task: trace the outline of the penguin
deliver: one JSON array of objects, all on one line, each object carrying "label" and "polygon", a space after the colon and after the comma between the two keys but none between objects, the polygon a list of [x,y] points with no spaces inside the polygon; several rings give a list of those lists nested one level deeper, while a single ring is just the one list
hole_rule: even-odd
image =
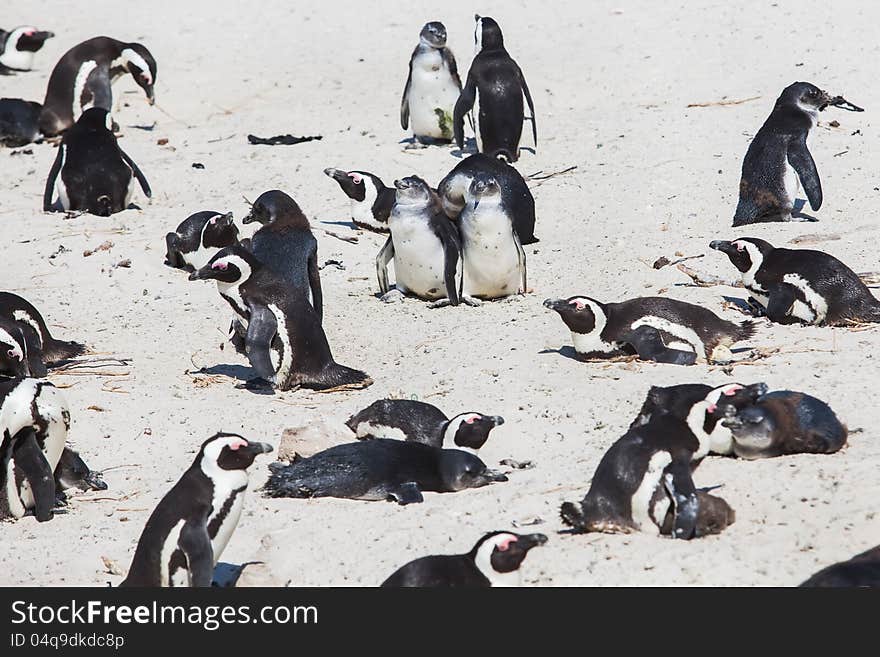
[{"label": "penguin", "polygon": [[458,219],[466,205],[465,197],[474,178],[482,176],[491,176],[498,183],[501,193],[501,206],[505,214],[510,217],[513,228],[521,244],[528,245],[540,241],[534,234],[535,222],[535,201],[524,178],[514,167],[508,164],[501,157],[494,157],[481,153],[475,153],[458,163],[443,179],[438,186],[438,191],[444,210],[451,219]]},{"label": "penguin", "polygon": [[814,397],[798,392],[783,390],[764,394],[743,409],[721,400],[723,418],[722,423],[732,434],[732,450],[738,457],[750,460],[801,453],[829,454],[839,451],[846,443],[848,430],[826,403]]},{"label": "penguin", "polygon": [[126,43],[109,37],[101,36],[84,41],[69,50],[59,59],[50,76],[39,122],[41,134],[48,137],[56,136],[73,126],[83,112],[92,107],[103,108],[109,112],[112,108],[112,83],[125,74],[131,74],[137,85],[141,87],[151,105],[155,102],[154,86],[156,81],[157,69],[156,61],[148,49],[139,43]]},{"label": "penguin", "polygon": [[453,120],[455,141],[459,148],[463,148],[463,120],[465,115],[473,109],[477,147],[479,152],[491,155],[501,154],[511,163],[519,158],[519,145],[524,118],[523,94],[530,109],[534,143],[537,148],[537,133],[533,102],[524,76],[519,66],[510,56],[504,47],[502,31],[493,18],[476,16],[475,40],[476,54],[471,64],[464,87],[455,105]]},{"label": "penguin", "polygon": [[733,455],[733,440],[731,431],[722,424],[728,409],[740,410],[753,404],[769,389],[765,383],[750,384],[728,383],[714,388],[705,384],[682,384],[666,387],[652,386],[649,391],[637,417],[630,425],[630,429],[646,424],[654,417],[659,414],[667,413],[681,420],[687,421],[693,407],[702,400],[706,400],[708,404],[703,417],[697,416],[696,420],[688,424],[701,445],[693,455],[694,460],[699,460],[708,454]]},{"label": "penguin", "polygon": [[445,26],[441,22],[433,21],[424,25],[420,32],[419,43],[413,51],[409,64],[408,76],[401,100],[400,119],[402,129],[406,130],[411,126],[415,141],[423,143],[450,143],[453,137],[453,111],[462,89],[455,58],[451,50],[446,46],[447,34]]},{"label": "penguin", "polygon": [[720,318],[705,308],[684,302],[662,297],[641,297],[617,303],[602,303],[588,297],[576,296],[565,299],[546,299],[542,305],[557,312],[570,330],[577,355],[584,359],[597,359],[636,354],[643,360],[686,365],[694,364],[702,355],[709,362],[731,362],[730,346],[736,342],[749,339],[755,331],[754,322],[746,321],[738,325]]},{"label": "penguin", "polygon": [[66,496],[64,491],[74,488],[84,491],[100,491],[107,490],[108,486],[102,478],[102,472],[93,472],[78,453],[70,447],[65,446],[54,471],[56,490],[56,505],[66,503]]},{"label": "penguin", "polygon": [[271,190],[260,195],[252,205],[250,213],[243,218],[242,224],[257,222],[262,224],[246,245],[259,261],[297,289],[311,292],[311,301],[320,322],[323,315],[321,282],[317,258],[317,241],[311,231],[310,223],[292,197],[279,190]]},{"label": "penguin", "polygon": [[379,399],[349,418],[345,423],[358,439],[373,438],[401,439],[418,442],[439,448],[444,446],[476,453],[486,442],[492,429],[503,424],[505,420],[500,416],[489,416],[474,412],[461,413],[450,419],[437,407],[421,401],[401,399]]},{"label": "penguin", "polygon": [[233,214],[213,211],[200,211],[189,216],[178,226],[175,232],[166,234],[166,249],[165,264],[171,267],[182,269],[191,272],[204,266],[219,249],[238,243],[239,232],[233,221]]},{"label": "penguin", "polygon": [[465,299],[494,299],[527,292],[526,254],[513,226],[513,219],[505,210],[500,185],[492,175],[473,178],[465,195],[466,204],[458,219],[461,241],[462,265],[462,291]]},{"label": "penguin", "polygon": [[530,550],[547,542],[547,536],[539,533],[525,535],[504,531],[493,531],[484,535],[467,554],[426,556],[412,561],[399,568],[382,583],[381,587],[436,587],[481,588],[519,586],[521,582],[521,566]]},{"label": "penguin", "polygon": [[872,294],[856,273],[836,258],[824,252],[806,249],[776,248],[764,240],[753,238],[740,238],[733,241],[715,240],[708,246],[727,255],[733,265],[739,270],[744,287],[751,293],[752,301],[771,321],[782,324],[804,324],[826,326],[841,326],[856,323],[869,323],[880,322],[880,302]]},{"label": "penguin", "polygon": [[19,519],[32,510],[37,522],[52,520],[56,498],[55,469],[61,457],[70,425],[70,415],[66,401],[57,388],[44,379],[18,378],[0,382],[0,518],[7,517]]},{"label": "penguin", "polygon": [[34,330],[27,324],[0,317],[0,377],[36,377],[41,378],[47,375],[47,371],[43,362],[38,340]]},{"label": "penguin", "polygon": [[324,173],[336,181],[350,200],[350,211],[352,221],[357,227],[380,233],[389,233],[388,220],[395,202],[396,190],[392,187],[386,187],[381,179],[374,174],[363,171],[349,171],[333,168],[325,168]]},{"label": "penguin", "polygon": [[561,521],[578,532],[630,533],[636,531],[669,534],[674,538],[688,540],[721,531],[735,520],[735,514],[725,501],[695,488],[691,470],[696,464],[693,454],[701,447],[691,428],[698,425],[710,403],[703,400],[693,405],[686,422],[668,413],[656,414],[648,423],[632,428],[612,445],[603,456],[594,474],[587,494],[580,503],[564,502],[560,509]]},{"label": "penguin", "polygon": [[8,75],[23,71],[28,71],[32,69],[35,53],[42,48],[46,40],[55,36],[53,32],[40,30],[32,26],[20,26],[8,31],[0,29],[0,75]]},{"label": "penguin", "polygon": [[[424,299],[433,300],[432,308],[459,304],[461,279],[458,274],[461,246],[458,231],[443,211],[439,198],[422,178],[411,176],[395,181],[396,193],[395,202],[388,223],[391,234],[377,256],[376,263],[380,291],[384,301],[391,301],[397,296],[410,294]],[[390,294],[387,265],[394,259],[396,293]]]},{"label": "penguin", "polygon": [[40,140],[41,136],[39,131],[38,122],[42,106],[38,103],[17,98],[0,98],[0,145],[12,148],[17,148]]},{"label": "penguin", "polygon": [[44,319],[41,314],[32,304],[22,297],[10,292],[0,292],[0,318],[26,324],[34,329],[43,361],[50,365],[82,355],[87,351],[87,347],[79,342],[58,340],[52,336]]},{"label": "penguin", "polygon": [[880,588],[880,546],[876,546],[845,561],[834,564],[819,571],[802,583],[799,587],[847,587]]},{"label": "penguin", "polygon": [[[245,387],[255,389],[270,387],[285,391],[300,387],[321,390],[351,389],[368,387],[373,381],[363,372],[334,362],[321,322],[303,292],[292,287],[241,245],[232,245],[221,250],[203,267],[189,275],[189,280],[216,280],[219,293],[230,305],[246,329],[245,352],[258,377],[248,382]],[[277,355],[278,365],[272,363],[272,351]]]},{"label": "penguin", "polygon": [[508,480],[505,475],[492,471],[476,456],[463,450],[438,448],[418,442],[386,439],[376,439],[337,445],[307,458],[299,459],[288,465],[277,463],[270,466],[271,475],[264,488],[267,496],[302,498],[329,497],[370,501],[395,501],[401,505],[423,502],[423,492],[455,492],[470,488],[476,488]]},{"label": "penguin", "polygon": [[[147,198],[151,198],[151,189],[143,174],[131,158],[119,147],[116,137],[108,127],[109,115],[106,109],[94,107],[85,111],[73,127],[65,133],[46,183],[43,208],[46,212],[79,210],[100,216],[108,216],[128,208],[136,180]],[[53,204],[53,192],[58,193],[58,200]]]},{"label": "penguin", "polygon": [[211,585],[214,568],[238,524],[249,482],[247,470],[258,456],[274,450],[269,444],[249,441],[236,434],[219,432],[203,442],[192,464],[173,487],[160,501],[150,516],[141,535],[127,575],[120,587],[206,587]]},{"label": "penguin", "polygon": [[799,183],[803,188],[812,209],[818,212],[823,202],[822,189],[817,169],[807,144],[810,132],[818,123],[818,113],[830,105],[852,105],[839,96],[834,98],[811,83],[795,82],[784,89],[776,101],[773,110],[753,139],[743,161],[738,203],[733,220],[733,226],[772,221],[793,221],[792,212]]}]

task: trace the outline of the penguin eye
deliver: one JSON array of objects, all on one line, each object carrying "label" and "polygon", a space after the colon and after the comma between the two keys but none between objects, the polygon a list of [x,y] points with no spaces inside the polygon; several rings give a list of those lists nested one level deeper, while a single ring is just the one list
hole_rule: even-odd
[{"label": "penguin eye", "polygon": [[744,245],[740,243],[736,243],[736,247],[738,252],[740,252],[744,251]]},{"label": "penguin eye", "polygon": [[465,419],[465,422],[468,424],[473,424],[476,419],[477,419],[476,416],[470,416]]},{"label": "penguin eye", "polygon": [[15,351],[16,350],[11,349],[7,351],[8,356],[11,358],[15,358],[17,355]]},{"label": "penguin eye", "polygon": [[352,172],[347,175],[352,179],[355,184],[360,184],[362,181],[362,176],[356,173]]},{"label": "penguin eye", "polygon": [[581,310],[585,309],[586,305],[583,301],[577,300],[575,301],[570,302],[570,305],[574,306],[577,310]]}]

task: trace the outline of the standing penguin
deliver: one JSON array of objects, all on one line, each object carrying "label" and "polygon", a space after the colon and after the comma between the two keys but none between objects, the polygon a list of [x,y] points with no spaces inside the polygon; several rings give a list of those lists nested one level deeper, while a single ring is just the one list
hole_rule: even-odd
[{"label": "standing penguin", "polygon": [[[44,211],[81,210],[100,216],[108,216],[128,208],[136,180],[146,197],[151,198],[151,189],[143,174],[131,158],[119,147],[116,137],[108,127],[109,115],[107,110],[99,107],[94,107],[85,111],[77,122],[64,136],[46,183],[43,207]],[[53,207],[53,192],[59,195]]]},{"label": "standing penguin", "polygon": [[0,292],[0,317],[11,321],[20,322],[31,326],[36,333],[43,360],[47,364],[53,363],[82,355],[87,350],[86,346],[78,342],[57,340],[52,336],[44,319],[40,313],[32,304],[22,297],[10,292]]},{"label": "standing penguin", "polygon": [[476,453],[486,442],[492,429],[503,424],[505,420],[499,416],[488,416],[474,412],[461,413],[450,419],[438,408],[430,404],[414,400],[398,399],[381,399],[347,419],[346,424],[355,434],[358,439],[379,438],[411,440],[437,447],[455,448]]},{"label": "standing penguin", "polygon": [[516,169],[498,157],[492,157],[482,153],[475,153],[460,162],[443,178],[437,189],[445,211],[450,218],[457,219],[466,206],[466,195],[473,180],[478,177],[492,177],[500,187],[500,203],[505,214],[509,216],[515,232],[522,245],[527,245],[540,241],[534,234],[535,220],[535,201],[524,178]]},{"label": "standing penguin", "polygon": [[805,191],[813,211],[820,210],[823,198],[821,185],[817,169],[807,145],[810,130],[816,126],[819,112],[831,105],[859,111],[863,111],[841,97],[834,97],[810,83],[796,82],[784,89],[777,100],[771,113],[752,141],[743,161],[738,203],[733,220],[733,226],[772,221],[791,221],[799,181]]},{"label": "standing penguin", "polygon": [[7,75],[20,71],[27,71],[31,70],[35,53],[41,49],[47,39],[55,36],[53,32],[39,30],[32,26],[20,26],[8,31],[0,29],[0,75]]},{"label": "standing penguin", "polygon": [[279,190],[271,190],[260,195],[252,205],[250,213],[241,220],[243,224],[258,222],[262,225],[245,245],[260,262],[296,288],[306,293],[311,292],[311,300],[319,320],[322,320],[322,292],[317,259],[317,241],[311,231],[310,223],[293,198]]},{"label": "standing penguin", "polygon": [[530,549],[547,543],[547,536],[539,533],[524,535],[503,531],[494,531],[486,534],[477,542],[469,553],[460,555],[438,555],[423,557],[407,563],[396,571],[383,582],[382,587],[466,587],[475,588],[519,586],[521,581],[520,568]]},{"label": "standing penguin", "polygon": [[447,33],[443,23],[434,21],[424,25],[420,33],[420,43],[412,52],[407,80],[401,101],[400,116],[401,126],[405,131],[411,123],[414,139],[422,143],[439,142],[450,142],[453,137],[453,111],[462,87],[454,57],[450,49],[446,47]]},{"label": "standing penguin", "polygon": [[[436,300],[431,306],[459,305],[460,297],[460,280],[456,282],[461,247],[457,229],[444,212],[439,199],[424,180],[415,175],[395,181],[396,199],[388,223],[391,234],[376,258],[377,274],[383,301],[390,301],[396,296],[411,294],[423,299]],[[394,259],[396,292],[390,295],[387,266]]]},{"label": "standing penguin", "polygon": [[57,135],[71,127],[84,111],[92,107],[103,108],[109,112],[112,108],[112,83],[128,72],[145,93],[150,104],[155,100],[154,89],[157,71],[156,62],[149,50],[139,43],[127,43],[108,37],[100,36],[85,41],[68,50],[60,59],[51,73],[39,123],[40,131],[48,137]]},{"label": "standing penguin", "polygon": [[394,204],[396,192],[394,187],[386,187],[381,179],[374,174],[363,171],[349,171],[332,168],[325,168],[324,173],[335,180],[350,200],[350,207],[351,219],[356,226],[379,233],[389,233],[388,220]]},{"label": "standing penguin", "polygon": [[51,519],[56,501],[55,469],[61,457],[70,424],[70,417],[67,403],[57,388],[44,379],[18,378],[0,382],[0,517],[22,518],[30,509],[40,523]]},{"label": "standing penguin", "polygon": [[739,270],[744,287],[751,293],[751,301],[762,309],[771,321],[782,324],[802,323],[815,325],[836,326],[858,323],[880,322],[880,304],[857,274],[835,257],[817,250],[776,248],[764,240],[753,238],[740,238],[733,241],[715,240],[708,246],[727,255],[732,264]]},{"label": "standing penguin", "polygon": [[[230,305],[245,329],[244,350],[257,376],[244,386],[250,388],[274,387],[283,390],[301,387],[320,390],[361,388],[370,386],[373,382],[364,372],[341,365],[335,362],[319,319],[303,291],[293,287],[261,262],[241,244],[221,249],[206,265],[189,276],[189,280],[216,280],[219,293]],[[272,354],[277,355],[277,365],[272,362]]]},{"label": "standing penguin", "polygon": [[479,152],[491,155],[501,154],[511,163],[519,158],[519,145],[524,117],[523,94],[527,102],[531,115],[534,142],[537,147],[537,131],[532,99],[522,71],[505,49],[501,29],[493,18],[476,16],[475,40],[476,54],[472,62],[465,85],[456,103],[453,116],[455,140],[459,148],[464,148],[463,121],[465,114],[474,109],[475,136]]},{"label": "standing penguin", "polygon": [[171,490],[164,496],[150,516],[140,537],[127,577],[119,585],[127,587],[206,587],[211,585],[213,570],[239,521],[248,484],[248,469],[259,454],[271,452],[273,448],[265,443],[248,441],[236,434],[218,433],[203,442],[193,463]]},{"label": "standing penguin", "polygon": [[239,232],[233,221],[232,213],[221,213],[213,211],[201,211],[191,215],[178,226],[175,232],[166,234],[166,249],[165,265],[191,272],[204,266],[219,249],[237,243]]}]

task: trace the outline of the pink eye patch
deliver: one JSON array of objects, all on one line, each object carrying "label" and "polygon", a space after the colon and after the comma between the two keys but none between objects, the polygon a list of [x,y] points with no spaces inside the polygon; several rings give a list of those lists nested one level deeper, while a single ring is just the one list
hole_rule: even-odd
[{"label": "pink eye patch", "polygon": [[475,414],[464,417],[464,421],[468,424],[473,424],[476,420],[480,418],[480,416]]},{"label": "pink eye patch", "polygon": [[745,247],[744,246],[741,242],[735,242],[734,244],[736,245],[738,253],[743,251]]},{"label": "pink eye patch", "polygon": [[10,358],[14,358],[19,361],[23,360],[23,356],[21,352],[18,348],[14,348],[7,351],[7,353]]},{"label": "pink eye patch", "polygon": [[511,544],[515,543],[518,539],[513,536],[509,536],[511,537],[506,537],[497,543],[496,546],[498,550],[503,552],[508,550]]},{"label": "pink eye patch", "polygon": [[238,439],[227,446],[232,450],[235,451],[242,447],[248,447],[248,442],[243,439]]},{"label": "pink eye patch", "polygon": [[578,300],[570,303],[575,306],[577,310],[582,310],[586,308],[586,304],[582,301]]},{"label": "pink eye patch", "polygon": [[359,173],[351,172],[347,174],[353,181],[356,184],[360,184],[362,181],[362,177]]},{"label": "pink eye patch", "polygon": [[217,261],[212,265],[212,269],[223,271],[227,270],[228,264],[224,261]]},{"label": "pink eye patch", "polygon": [[722,390],[725,396],[732,396],[740,390],[744,387],[738,384],[734,384]]}]

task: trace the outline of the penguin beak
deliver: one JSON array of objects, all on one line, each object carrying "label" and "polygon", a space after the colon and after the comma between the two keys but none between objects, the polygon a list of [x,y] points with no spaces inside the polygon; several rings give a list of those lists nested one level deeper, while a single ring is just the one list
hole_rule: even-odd
[{"label": "penguin beak", "polygon": [[504,424],[504,418],[500,416],[491,416],[486,419],[491,423],[493,427],[496,427]]},{"label": "penguin beak", "polygon": [[323,171],[325,175],[329,176],[338,182],[341,182],[346,176],[347,178],[347,173],[341,170],[334,168],[325,168]]},{"label": "penguin beak", "polygon": [[145,89],[147,97],[148,102],[151,106],[155,104],[155,93],[152,84]]},{"label": "penguin beak", "polygon": [[559,312],[568,303],[563,299],[544,299],[543,306],[554,311]]},{"label": "penguin beak", "polygon": [[255,457],[261,454],[264,454],[272,452],[274,448],[268,443],[254,442],[249,442],[246,447],[239,448],[239,451],[243,451],[249,454],[253,454]]},{"label": "penguin beak", "polygon": [[86,490],[93,490],[100,491],[107,490],[108,486],[101,478],[100,473],[90,472],[83,480],[88,487]]},{"label": "penguin beak", "polygon": [[489,482],[508,482],[508,477],[504,474],[498,471],[490,470],[487,469],[485,473],[485,479]]},{"label": "penguin beak", "polygon": [[736,249],[730,241],[719,240],[715,240],[709,243],[709,247],[714,250],[720,251],[729,254]]},{"label": "penguin beak", "polygon": [[525,551],[527,551],[534,547],[540,546],[546,544],[548,540],[546,535],[539,533],[534,533],[536,534],[519,535],[517,541],[518,546]]},{"label": "penguin beak", "polygon": [[211,273],[212,271],[209,266],[207,266],[195,271],[194,271],[189,275],[188,280],[192,281],[201,280],[206,280],[211,278]]}]

